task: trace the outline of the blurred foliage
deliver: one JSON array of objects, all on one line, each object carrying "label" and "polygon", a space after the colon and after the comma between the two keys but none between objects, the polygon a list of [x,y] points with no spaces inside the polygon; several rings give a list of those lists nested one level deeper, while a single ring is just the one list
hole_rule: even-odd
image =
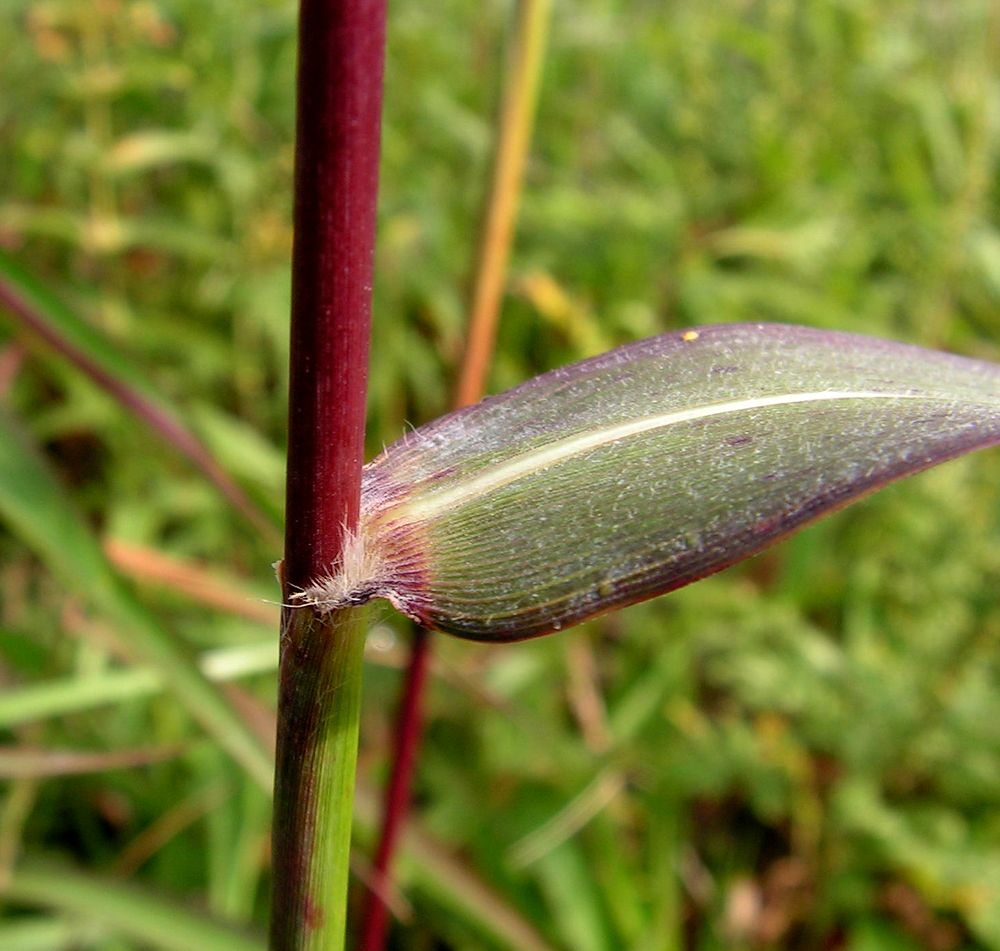
[{"label": "blurred foliage", "polygon": [[[886,491],[737,569],[565,635],[501,649],[440,640],[416,812],[555,948],[591,951],[686,949],[1000,949],[1000,607],[1000,454],[956,462]],[[1000,355],[1000,8],[990,0],[937,4],[898,0],[727,0],[719,3],[583,0],[557,5],[492,388],[630,339],[696,323],[767,319],[868,332],[997,360]],[[269,506],[281,507],[296,13],[288,0],[11,0],[0,28],[0,114],[0,246],[109,337],[198,432],[229,471]],[[101,876],[124,876],[234,923],[260,926],[266,916],[268,802],[167,693],[101,693],[127,654],[129,631],[82,599],[10,530],[0,530],[0,681],[6,694],[57,687],[98,698],[61,715],[4,725],[3,742],[39,749],[118,750],[181,744],[170,760],[59,778],[10,780],[0,796],[0,880],[18,855],[55,854]],[[370,450],[445,409],[462,344],[464,303],[490,155],[508,2],[391,5],[370,413]],[[271,550],[203,477],[95,386],[0,315],[0,399],[32,432],[95,532],[240,577],[249,597],[274,597]],[[94,905],[21,900],[50,909],[28,915],[16,891],[0,926],[0,947],[127,949],[152,941]],[[430,872],[411,860],[400,871],[410,913],[392,937],[398,949],[496,948],[490,929]],[[197,604],[165,578],[138,591],[147,608],[192,649],[216,651],[261,643],[276,629]],[[403,625],[384,607],[371,640],[361,772],[371,783],[384,776]],[[274,675],[244,676],[248,696],[271,703]]]}]

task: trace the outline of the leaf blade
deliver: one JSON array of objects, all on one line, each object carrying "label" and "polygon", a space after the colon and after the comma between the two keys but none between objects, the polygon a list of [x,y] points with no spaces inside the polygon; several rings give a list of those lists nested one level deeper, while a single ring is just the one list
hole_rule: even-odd
[{"label": "leaf blade", "polygon": [[22,862],[0,891],[6,900],[21,905],[45,907],[100,923],[120,935],[161,951],[188,951],[193,948],[211,948],[220,951],[263,951],[263,941],[247,929],[187,909],[180,903],[157,896],[128,883],[93,877],[54,861],[32,860]]},{"label": "leaf blade", "polygon": [[962,453],[1000,441],[1000,366],[866,337],[787,326],[757,324],[710,327],[653,338],[551,373],[417,430],[389,448],[366,468],[361,537],[369,578],[342,579],[335,597],[382,595],[427,625],[473,639],[509,640],[546,634],[620,606],[673,590],[754,554],[797,528],[889,482]]}]

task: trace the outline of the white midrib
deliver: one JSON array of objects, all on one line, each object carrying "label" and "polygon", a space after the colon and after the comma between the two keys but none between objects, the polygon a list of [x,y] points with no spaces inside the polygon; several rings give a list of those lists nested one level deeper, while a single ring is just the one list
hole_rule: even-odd
[{"label": "white midrib", "polygon": [[641,418],[573,436],[514,457],[495,467],[488,469],[460,484],[401,504],[395,514],[405,513],[414,520],[424,520],[447,508],[451,508],[511,483],[524,476],[562,462],[574,456],[631,436],[685,422],[749,410],[800,403],[874,399],[929,399],[926,394],[828,390],[757,397],[712,404]]}]

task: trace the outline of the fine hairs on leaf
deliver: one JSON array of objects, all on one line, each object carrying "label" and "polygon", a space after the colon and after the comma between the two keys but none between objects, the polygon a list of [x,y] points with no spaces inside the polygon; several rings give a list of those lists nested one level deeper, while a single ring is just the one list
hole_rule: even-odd
[{"label": "fine hairs on leaf", "polygon": [[420,428],[384,450],[364,471],[360,526],[350,535],[341,566],[303,591],[296,600],[326,611],[382,596],[419,623],[470,639],[503,641],[543,635],[697,580],[757,552],[801,526],[903,476],[1000,440],[1000,366],[864,336],[779,325],[754,324],[708,327],[651,338],[549,373]]},{"label": "fine hairs on leaf", "polygon": [[386,563],[378,548],[366,545],[361,534],[344,525],[343,530],[343,546],[339,563],[331,571],[302,592],[294,593],[289,596],[290,607],[309,605],[324,613],[350,606],[359,606],[376,597],[382,597],[391,600],[393,595],[386,569]]}]

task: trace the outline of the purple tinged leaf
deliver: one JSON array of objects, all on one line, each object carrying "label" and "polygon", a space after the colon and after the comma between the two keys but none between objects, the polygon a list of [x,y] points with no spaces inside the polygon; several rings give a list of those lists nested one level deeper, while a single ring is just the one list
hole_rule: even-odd
[{"label": "purple tinged leaf", "polygon": [[365,469],[360,527],[339,569],[298,596],[302,602],[333,606],[384,597],[419,622],[463,637],[492,641],[515,640],[556,631],[601,613],[673,590],[743,559],[818,517],[904,475],[1000,440],[1000,366],[867,337],[783,325],[718,325],[652,338],[552,372],[420,428],[389,447]]}]

